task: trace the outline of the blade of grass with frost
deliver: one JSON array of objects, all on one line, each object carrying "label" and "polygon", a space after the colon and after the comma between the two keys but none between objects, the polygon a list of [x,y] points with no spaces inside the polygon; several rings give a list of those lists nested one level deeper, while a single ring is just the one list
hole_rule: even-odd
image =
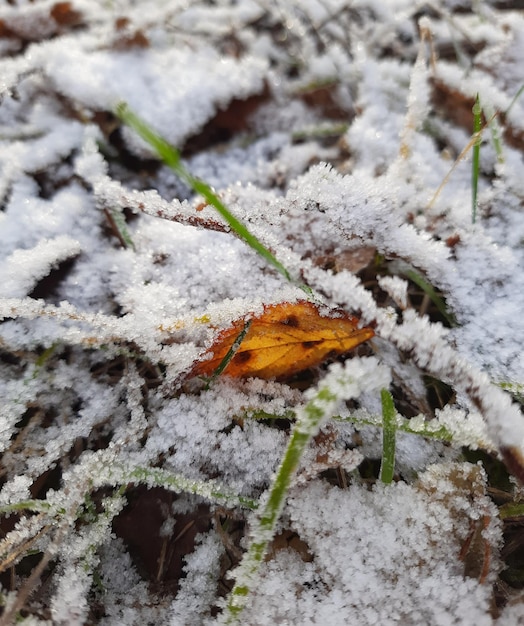
[{"label": "blade of grass with frost", "polygon": [[292,133],[292,141],[295,142],[316,139],[323,139],[327,138],[338,137],[345,133],[349,127],[349,124],[345,123],[338,124],[322,125],[309,127],[296,131]]},{"label": "blade of grass with frost", "polygon": [[521,404],[524,404],[524,384],[520,383],[506,382],[505,381],[497,383],[499,387],[507,391],[512,395],[515,400]]},{"label": "blade of grass with frost", "polygon": [[[208,184],[194,177],[183,165],[179,151],[130,110],[124,102],[116,106],[116,114],[123,122],[127,124],[149,144],[166,164],[187,184],[196,192],[202,196],[209,204],[213,206],[233,230],[251,247],[259,254],[290,282],[296,283],[289,271],[284,266],[247,228],[241,221],[237,219],[221,201]],[[311,296],[311,289],[304,285],[297,285]]]},{"label": "blade of grass with frost", "polygon": [[[492,141],[497,157],[498,163],[504,163],[504,158],[501,134],[501,128],[498,119],[491,106],[484,104],[483,106],[485,118],[490,120],[488,123],[490,129]],[[508,114],[515,103],[524,91],[524,85],[522,85],[513,98],[510,104],[504,113],[504,114],[507,119]]]},{"label": "blade of grass with frost", "polygon": [[135,247],[131,237],[122,211],[115,208],[105,209],[103,210],[107,218],[114,230],[121,244],[125,248],[129,248],[135,251]]},{"label": "blade of grass with frost", "polygon": [[510,104],[506,110],[505,113],[506,117],[508,115],[511,109],[514,105],[518,99],[524,92],[524,83],[519,89],[513,98]]},{"label": "blade of grass with frost", "polygon": [[[420,436],[446,442],[452,442],[454,438],[453,433],[444,426],[439,424],[435,427],[432,421],[425,422],[421,425],[417,422],[417,427],[411,427],[412,420],[397,417],[396,430],[406,433]],[[350,423],[358,427],[369,426],[383,428],[384,424],[382,416],[372,416],[368,419],[352,416],[346,417],[334,416],[333,419],[337,421]]]},{"label": "blade of grass with frost", "polygon": [[284,455],[270,489],[269,496],[258,520],[253,529],[253,539],[239,567],[236,578],[236,582],[229,596],[226,609],[225,624],[237,624],[239,617],[244,607],[246,597],[249,593],[255,575],[264,557],[269,543],[273,537],[276,525],[285,501],[286,496],[293,476],[297,469],[305,449],[316,432],[322,419],[327,415],[337,397],[327,387],[319,390],[315,397],[304,407],[303,413],[296,423]]},{"label": "blade of grass with frost", "polygon": [[251,540],[243,559],[235,572],[236,582],[228,597],[226,606],[221,623],[230,624],[242,623],[240,617],[251,589],[255,586],[257,573],[266,553],[268,545],[274,536],[276,528],[291,482],[306,448],[311,440],[317,433],[323,420],[333,415],[340,401],[358,397],[364,391],[374,391],[390,384],[391,376],[389,369],[378,362],[374,357],[347,361],[343,367],[338,364],[332,365],[320,387],[305,406],[299,407],[296,412],[297,418],[283,457],[270,486],[268,497],[261,509],[258,518],[252,523]]},{"label": "blade of grass with frost", "polygon": [[[395,419],[395,431],[426,438],[451,444],[455,448],[462,448],[467,447],[473,450],[479,449],[491,453],[496,453],[496,447],[485,433],[479,432],[469,423],[464,423],[460,418],[450,425],[444,424],[437,418],[426,420],[423,415],[408,419],[398,414]],[[334,416],[333,420],[352,424],[358,428],[366,426],[377,428],[384,428],[383,415],[371,415],[363,417],[357,416]]]},{"label": "blade of grass with frost", "polygon": [[211,377],[207,380],[205,388],[206,390],[210,388],[210,386],[226,368],[229,363],[232,359],[238,350],[251,325],[251,319],[244,326],[244,327],[235,340],[231,347],[226,354],[219,365],[213,373]]},{"label": "blade of grass with frost", "polygon": [[430,299],[436,307],[437,309],[450,325],[452,327],[458,325],[452,313],[449,312],[445,302],[442,297],[439,296],[431,283],[424,278],[421,274],[410,268],[402,267],[401,272],[408,278],[424,291],[424,292]]},{"label": "blade of grass with frost", "polygon": [[475,223],[478,205],[478,186],[480,162],[480,152],[482,123],[482,107],[481,109],[479,94],[477,94],[473,108],[473,127],[474,135],[476,138],[473,146],[472,159],[472,223]]},{"label": "blade of grass with frost", "polygon": [[251,509],[255,509],[259,506],[256,501],[230,492],[217,482],[210,479],[205,481],[191,480],[181,475],[157,468],[143,466],[127,467],[123,464],[113,463],[110,467],[102,468],[96,482],[101,486],[109,484],[118,484],[139,483],[151,487],[161,487],[171,491],[188,493],[200,496],[208,500],[228,506],[240,506]]},{"label": "blade of grass with frost", "polygon": [[30,377],[26,379],[26,382],[29,382],[29,380],[34,379],[38,377],[40,371],[51,357],[60,344],[56,342],[47,348],[39,355],[35,361],[34,368],[32,373]]},{"label": "blade of grass with frost", "polygon": [[[52,509],[52,505],[48,502],[44,500],[25,500],[14,503],[0,506],[0,514],[8,514],[16,512],[25,511],[25,510],[37,513],[48,512]],[[63,508],[61,508],[54,512],[62,515],[67,511]]]},{"label": "blade of grass with frost", "polygon": [[491,140],[497,156],[497,160],[500,164],[504,162],[504,158],[501,134],[501,128],[497,117],[491,105],[483,104],[484,117],[489,120],[488,124],[491,136]]},{"label": "blade of grass with frost", "polygon": [[502,520],[513,517],[518,518],[522,518],[524,515],[524,503],[515,503],[511,502],[505,504],[500,507],[499,511],[499,515]]},{"label": "blade of grass with frost", "polygon": [[392,396],[387,389],[381,389],[381,398],[383,422],[383,440],[382,457],[380,471],[380,480],[385,484],[389,484],[393,481],[395,464],[396,438],[396,412]]}]

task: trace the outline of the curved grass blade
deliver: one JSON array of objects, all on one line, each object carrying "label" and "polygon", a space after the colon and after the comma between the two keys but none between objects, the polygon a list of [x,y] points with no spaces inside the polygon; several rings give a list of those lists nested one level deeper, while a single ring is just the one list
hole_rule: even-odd
[{"label": "curved grass blade", "polygon": [[307,286],[299,284],[285,267],[248,229],[242,222],[231,213],[208,184],[192,175],[183,164],[179,151],[156,132],[146,123],[130,110],[126,103],[122,102],[117,105],[115,112],[117,116],[128,125],[153,148],[160,158],[188,185],[205,199],[207,203],[213,206],[237,235],[241,238],[291,283],[295,284],[311,296],[313,291]]}]

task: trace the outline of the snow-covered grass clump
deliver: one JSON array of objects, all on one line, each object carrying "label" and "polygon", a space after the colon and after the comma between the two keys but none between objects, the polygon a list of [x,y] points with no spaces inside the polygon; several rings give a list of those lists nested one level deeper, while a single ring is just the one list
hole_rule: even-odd
[{"label": "snow-covered grass clump", "polygon": [[[342,2],[183,2],[101,2],[45,0],[0,8],[0,200],[0,373],[1,531],[0,623],[135,624],[506,624],[521,620],[524,431],[523,130],[524,18],[507,3],[436,3],[422,9],[405,0]],[[350,354],[278,380],[191,377],[191,370],[232,322],[260,315],[269,305],[307,299],[329,315],[352,314],[376,336]],[[478,97],[483,112],[475,222],[472,218],[472,107]]]}]

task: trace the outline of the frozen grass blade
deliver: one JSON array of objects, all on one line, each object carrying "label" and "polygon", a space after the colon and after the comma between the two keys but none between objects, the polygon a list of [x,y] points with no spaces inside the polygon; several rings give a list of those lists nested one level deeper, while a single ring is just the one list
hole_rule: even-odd
[{"label": "frozen grass blade", "polygon": [[272,539],[292,478],[298,467],[301,458],[312,437],[317,432],[320,422],[327,414],[333,403],[338,398],[327,388],[322,388],[317,394],[304,408],[303,413],[296,423],[285,453],[270,489],[269,496],[264,506],[259,519],[252,531],[253,539],[244,557],[237,573],[237,581],[229,595],[225,623],[230,624],[238,623],[238,619],[244,607],[245,600],[250,590],[255,575],[265,555],[269,541]]},{"label": "frozen grass blade", "polygon": [[502,520],[509,518],[522,518],[524,515],[524,503],[521,502],[517,503],[510,502],[501,506],[499,510],[499,515]]},{"label": "frozen grass blade", "polygon": [[292,141],[295,142],[312,140],[317,139],[334,138],[339,137],[345,133],[350,126],[344,122],[339,124],[319,125],[317,126],[309,127],[296,131],[292,133]]},{"label": "frozen grass blade", "polygon": [[239,506],[255,510],[259,506],[256,501],[227,491],[225,487],[217,482],[210,479],[205,481],[191,480],[181,475],[158,468],[143,466],[128,467],[117,462],[101,470],[97,479],[97,486],[103,486],[108,484],[117,485],[125,485],[131,483],[143,484],[149,487],[161,487],[167,490],[198,495],[212,502],[232,507]]},{"label": "frozen grass blade", "polygon": [[[442,190],[445,187],[458,164],[466,157],[470,149],[474,148],[477,143],[481,141],[481,135],[483,128],[481,125],[480,131],[474,133],[466,145],[456,159],[453,165],[448,172],[433,195],[427,206],[428,209],[431,209],[436,201]],[[496,116],[496,113],[487,121],[486,125],[490,124]]]},{"label": "frozen grass blade", "polygon": [[497,383],[499,387],[509,392],[515,400],[521,404],[524,404],[524,384],[520,383],[502,381],[504,382]]},{"label": "frozen grass blade", "polygon": [[[435,426],[433,421],[423,422],[421,425],[418,420],[413,419],[409,420],[397,415],[396,431],[400,431],[406,433],[420,436],[445,442],[453,442],[455,434],[444,426],[439,424]],[[358,427],[369,426],[383,428],[384,424],[382,416],[370,416],[369,419],[354,416],[344,417],[337,416],[332,419],[353,424]],[[416,426],[411,425],[415,422]]]},{"label": "frozen grass blade", "polygon": [[393,481],[395,464],[396,440],[396,412],[392,396],[387,389],[381,389],[381,396],[383,423],[383,441],[382,458],[380,472],[380,480],[385,484],[389,484]]},{"label": "frozen grass blade", "polygon": [[226,368],[238,350],[251,325],[252,321],[250,320],[246,322],[246,323],[231,347],[228,351],[215,371],[211,377],[207,380],[205,390],[209,389],[211,385]]},{"label": "frozen grass blade", "polygon": [[323,420],[333,415],[342,399],[346,400],[358,397],[363,390],[373,391],[390,383],[390,370],[379,364],[375,358],[346,361],[344,367],[334,364],[323,381],[322,385],[305,405],[296,410],[297,419],[284,455],[269,490],[268,498],[261,508],[258,519],[253,522],[251,533],[251,541],[245,554],[235,573],[236,582],[228,598],[222,622],[229,625],[241,623],[240,616],[245,605],[247,596],[256,584],[256,575],[266,553],[268,545],[274,535],[277,523],[285,502],[288,491],[303,454],[312,438],[316,435]]},{"label": "frozen grass blade", "polygon": [[518,99],[524,92],[524,83],[519,89],[513,98],[508,108],[506,109],[505,114],[507,116],[514,105]]},{"label": "frozen grass blade", "polygon": [[501,128],[499,122],[498,117],[495,113],[494,109],[489,105],[483,104],[484,117],[489,120],[488,124],[491,136],[491,140],[497,156],[497,160],[500,164],[504,162],[504,158],[502,136]]},{"label": "frozen grass blade", "polygon": [[452,313],[449,312],[446,304],[442,297],[439,296],[435,290],[432,284],[419,273],[409,267],[405,269],[402,269],[402,273],[419,287],[420,287],[433,303],[441,315],[444,317],[451,327],[456,326],[457,323]]},{"label": "frozen grass blade", "polygon": [[473,128],[475,139],[472,151],[472,223],[475,223],[476,219],[478,204],[478,187],[480,163],[480,152],[482,123],[482,108],[480,102],[479,94],[477,94],[473,108]]},{"label": "frozen grass blade", "polygon": [[128,229],[123,212],[115,208],[105,209],[103,210],[115,234],[123,247],[135,250],[135,247]]},{"label": "frozen grass blade", "polygon": [[[24,511],[30,511],[36,513],[47,513],[52,510],[52,505],[48,502],[44,500],[24,500],[12,504],[8,504],[0,506],[0,514],[9,514]],[[57,514],[63,514],[67,511],[63,508],[53,512]]]},{"label": "frozen grass blade", "polygon": [[126,103],[120,103],[116,108],[116,114],[122,121],[130,126],[145,141],[151,146],[162,160],[190,187],[205,199],[207,203],[213,206],[237,235],[241,238],[290,282],[296,284],[311,296],[311,289],[305,285],[300,285],[293,278],[290,273],[280,261],[250,232],[246,226],[231,213],[208,184],[192,175],[183,164],[179,151],[158,134],[148,125],[129,109]]}]

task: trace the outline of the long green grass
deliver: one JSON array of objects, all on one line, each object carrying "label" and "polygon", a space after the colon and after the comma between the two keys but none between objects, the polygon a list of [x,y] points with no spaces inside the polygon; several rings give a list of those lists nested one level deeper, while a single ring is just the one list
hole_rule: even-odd
[{"label": "long green grass", "polygon": [[476,221],[478,205],[478,188],[480,164],[480,151],[482,136],[482,108],[480,102],[479,94],[477,94],[472,110],[473,114],[473,130],[475,141],[472,150],[472,223],[474,224]]},{"label": "long green grass", "polygon": [[291,273],[275,256],[226,206],[208,184],[192,175],[183,163],[179,150],[168,142],[149,125],[140,118],[124,103],[119,103],[115,111],[117,116],[128,125],[154,150],[161,160],[173,170],[181,180],[187,184],[193,191],[203,197],[208,204],[214,207],[219,214],[236,234],[272,266],[288,281],[295,284],[308,294],[312,296],[312,290],[295,277]]}]

